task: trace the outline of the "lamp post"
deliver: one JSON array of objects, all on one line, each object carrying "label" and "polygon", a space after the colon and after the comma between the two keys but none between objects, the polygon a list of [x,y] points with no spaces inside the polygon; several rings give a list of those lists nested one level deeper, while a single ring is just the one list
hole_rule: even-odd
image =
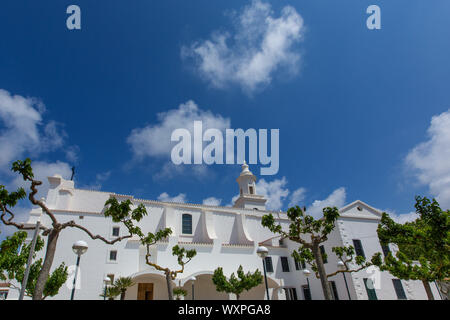
[{"label": "lamp post", "polygon": [[79,240],[73,244],[72,248],[74,252],[77,256],[77,260],[75,274],[74,278],[72,291],[71,296],[71,300],[73,300],[75,292],[76,282],[78,271],[80,259],[81,255],[85,253],[87,251],[88,247],[87,243],[81,240]]},{"label": "lamp post", "polygon": [[[40,221],[38,220],[36,224],[34,233],[32,241],[28,258],[27,262],[27,266],[24,275],[21,287],[19,298],[19,300],[23,300],[25,292],[27,285],[29,274],[31,266],[34,253],[37,240],[40,228]],[[43,201],[43,199],[40,200]]]},{"label": "lamp post", "polygon": [[104,281],[105,286],[104,289],[104,300],[106,300],[107,287],[111,282],[111,278],[107,276],[106,276],[103,281]]},{"label": "lamp post", "polygon": [[196,279],[196,278],[197,277],[193,276],[188,280],[192,281],[192,300],[195,300],[194,283]]},{"label": "lamp post", "polygon": [[[349,300],[351,300],[351,298],[347,282],[345,274],[345,272],[342,272],[348,295]],[[344,270],[345,265],[343,261],[339,261],[337,264],[338,269],[342,270],[343,268]]]},{"label": "lamp post", "polygon": [[307,270],[306,268],[302,271],[305,276],[307,281],[308,289],[310,295],[311,301],[312,299],[312,295],[309,281],[309,277],[311,273],[308,269]]},{"label": "lamp post", "polygon": [[267,278],[266,271],[266,266],[265,259],[268,254],[268,250],[267,248],[263,246],[259,246],[257,249],[257,253],[260,258],[262,259],[263,265],[264,274],[265,284],[266,290],[267,300],[270,300],[268,288]]}]

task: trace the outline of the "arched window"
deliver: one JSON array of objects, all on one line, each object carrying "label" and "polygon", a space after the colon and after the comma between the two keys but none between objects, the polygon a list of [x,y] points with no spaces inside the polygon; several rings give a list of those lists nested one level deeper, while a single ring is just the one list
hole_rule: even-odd
[{"label": "arched window", "polygon": [[185,234],[192,234],[192,215],[188,214],[183,214],[182,217],[182,233]]}]

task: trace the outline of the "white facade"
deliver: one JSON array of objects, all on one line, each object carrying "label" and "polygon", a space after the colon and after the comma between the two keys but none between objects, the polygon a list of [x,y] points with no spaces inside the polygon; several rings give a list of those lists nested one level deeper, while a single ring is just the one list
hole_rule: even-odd
[{"label": "white facade", "polygon": [[[185,271],[173,283],[182,286],[188,291],[187,299],[191,299],[191,277],[195,275],[195,299],[235,299],[233,295],[216,292],[210,276],[217,267],[222,267],[228,276],[242,265],[245,271],[262,270],[262,260],[255,254],[260,242],[268,248],[273,267],[267,274],[270,299],[288,299],[294,290],[284,290],[293,287],[298,300],[305,299],[303,287],[308,283],[300,265],[297,269],[291,254],[298,245],[285,239],[281,245],[277,237],[261,225],[261,217],[270,212],[265,209],[266,198],[257,194],[255,187],[256,178],[245,163],[237,181],[241,192],[233,207],[227,207],[165,202],[137,199],[131,196],[99,191],[76,189],[73,181],[65,180],[59,176],[49,177],[50,187],[46,200],[47,205],[55,215],[59,222],[73,221],[86,227],[93,233],[114,240],[113,229],[119,227],[119,237],[127,234],[126,228],[103,216],[104,202],[112,196],[120,200],[130,199],[134,205],[145,204],[148,214],[140,223],[143,232],[153,232],[170,226],[173,232],[166,242],[160,242],[152,248],[152,259],[162,266],[174,269],[179,267],[170,249],[177,244],[188,249],[196,248],[197,254],[191,262],[186,265]],[[145,250],[136,238],[125,239],[110,246],[99,240],[93,240],[82,231],[73,227],[61,231],[53,264],[53,269],[63,262],[73,271],[76,259],[71,247],[78,240],[84,240],[90,248],[81,257],[78,288],[74,299],[99,299],[104,287],[103,280],[108,275],[133,277],[136,284],[127,291],[126,299],[138,299],[138,286],[147,286],[148,298],[164,299],[168,297],[164,275],[145,263]],[[382,213],[360,201],[356,201],[339,210],[341,214],[335,229],[324,246],[329,261],[325,264],[328,274],[337,270],[337,259],[330,249],[334,246],[353,245],[353,239],[360,240],[365,254],[368,259],[376,252],[382,252],[377,236],[376,229]],[[364,270],[357,273],[345,273],[348,291],[341,273],[328,280],[335,282],[338,298],[346,301],[349,292],[352,299],[369,299],[363,278],[375,277],[377,299],[398,299],[390,274],[384,272],[377,278],[374,270]],[[402,285],[407,299],[428,299],[421,281],[402,281]],[[311,272],[309,279],[312,299],[324,299],[320,282]],[[266,299],[264,284],[242,294],[241,299]],[[28,223],[34,225],[39,218],[44,225],[50,225],[49,219],[39,208],[31,211]],[[70,299],[72,279],[70,275],[67,284],[62,287],[58,295],[50,299]],[[183,234],[182,214],[192,215],[192,233]],[[272,212],[279,223],[286,227],[290,224],[284,212]],[[290,271],[283,271],[281,257],[287,257]],[[19,291],[11,289],[7,299],[17,299]],[[432,284],[434,299],[440,299],[436,286]],[[111,260],[111,251],[116,251],[116,260]]]}]

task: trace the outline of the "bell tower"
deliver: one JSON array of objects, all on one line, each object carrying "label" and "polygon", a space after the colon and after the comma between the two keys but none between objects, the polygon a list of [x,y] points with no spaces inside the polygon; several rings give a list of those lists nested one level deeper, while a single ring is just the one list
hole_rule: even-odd
[{"label": "bell tower", "polygon": [[244,162],[242,166],[242,170],[239,176],[236,180],[239,186],[239,197],[235,202],[233,207],[251,209],[262,210],[266,210],[265,205],[267,199],[264,198],[264,196],[256,194],[256,177],[249,169],[249,167],[244,160]]}]

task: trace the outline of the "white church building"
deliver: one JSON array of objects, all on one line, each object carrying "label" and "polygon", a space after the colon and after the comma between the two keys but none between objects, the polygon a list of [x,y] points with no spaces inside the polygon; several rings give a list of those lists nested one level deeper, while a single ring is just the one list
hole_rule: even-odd
[{"label": "white church building", "polygon": [[[237,179],[240,195],[232,207],[184,203],[177,203],[138,199],[132,196],[99,191],[76,189],[73,182],[56,175],[48,178],[50,186],[45,202],[61,223],[72,220],[86,227],[94,234],[99,234],[110,240],[127,234],[126,228],[103,216],[105,200],[115,196],[119,201],[130,199],[134,205],[144,204],[149,214],[139,222],[143,232],[153,232],[170,226],[173,232],[169,238],[154,245],[151,254],[151,259],[160,265],[174,270],[179,267],[171,249],[177,244],[188,249],[196,249],[197,255],[186,265],[184,273],[178,275],[173,285],[183,287],[188,293],[185,299],[192,300],[192,285],[194,285],[194,299],[235,299],[235,295],[217,292],[211,278],[216,267],[223,267],[224,273],[228,276],[242,265],[245,271],[263,270],[263,261],[256,253],[258,246],[265,246],[269,251],[266,260],[269,295],[271,300],[293,300],[324,299],[320,280],[316,278],[309,265],[298,265],[290,255],[299,245],[286,239],[282,240],[261,225],[261,216],[270,213],[265,207],[266,199],[257,193],[255,182],[256,178],[245,163]],[[63,262],[73,271],[77,259],[71,247],[78,240],[86,241],[89,248],[81,257],[75,299],[102,299],[105,277],[116,279],[122,276],[132,277],[135,284],[126,291],[126,300],[168,299],[166,281],[163,273],[156,270],[145,263],[145,249],[136,238],[127,238],[110,246],[99,240],[93,240],[81,230],[71,228],[61,231],[53,264],[53,269]],[[336,227],[323,247],[328,256],[325,266],[328,274],[338,269],[338,261],[331,248],[335,246],[352,245],[368,259],[376,252],[384,252],[390,249],[381,247],[376,231],[382,212],[358,200],[340,208],[340,215]],[[390,299],[428,299],[421,281],[407,281],[397,279],[386,272],[380,272],[373,267],[354,273],[341,273],[328,279],[335,299],[345,300]],[[241,295],[241,299],[267,300],[264,281],[261,285]],[[28,224],[33,225],[39,220],[45,225],[50,225],[50,219],[37,208],[31,211]],[[48,299],[70,299],[73,275],[68,280],[56,296]],[[287,227],[289,223],[285,212],[271,212],[280,224]],[[18,290],[9,289],[8,299],[18,299]],[[435,299],[441,299],[436,286],[433,282],[431,285]]]}]

